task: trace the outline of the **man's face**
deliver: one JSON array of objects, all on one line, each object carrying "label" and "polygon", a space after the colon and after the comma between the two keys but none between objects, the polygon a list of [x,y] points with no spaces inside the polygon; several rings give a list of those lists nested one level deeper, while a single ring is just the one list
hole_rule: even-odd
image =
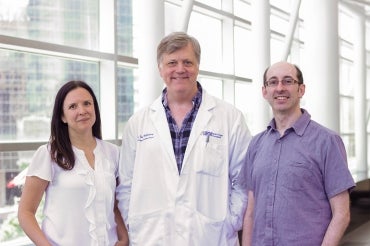
[{"label": "man's face", "polygon": [[161,61],[159,65],[159,69],[160,75],[164,81],[167,87],[168,93],[175,92],[183,92],[193,91],[197,89],[196,84],[197,78],[199,71],[199,65],[196,58],[192,45],[188,43],[188,45],[170,54],[164,54]]},{"label": "man's face", "polygon": [[[267,86],[262,88],[262,93],[264,98],[268,101],[271,106],[274,113],[286,113],[293,112],[300,108],[300,98],[304,95],[305,89],[305,84],[298,84],[297,80],[297,72],[294,66],[288,63],[284,62],[280,62],[275,64],[270,67],[266,74],[266,81],[273,80],[277,81],[274,86]],[[285,79],[289,80],[293,79],[296,83],[289,84],[285,84],[281,81]]]}]

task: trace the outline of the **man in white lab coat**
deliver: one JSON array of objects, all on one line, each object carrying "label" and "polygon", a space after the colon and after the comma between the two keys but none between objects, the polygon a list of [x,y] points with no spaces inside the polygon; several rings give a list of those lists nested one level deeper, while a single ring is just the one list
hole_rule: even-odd
[{"label": "man in white lab coat", "polygon": [[191,246],[200,245],[221,246],[238,245],[238,232],[242,227],[243,215],[246,209],[247,193],[240,188],[237,178],[241,167],[245,162],[246,152],[251,136],[241,112],[233,106],[208,94],[197,80],[200,60],[200,45],[196,39],[182,32],[176,32],[164,37],[158,46],[157,53],[158,68],[166,86],[159,98],[148,107],[134,114],[126,125],[123,133],[120,160],[120,183],[117,189],[117,197],[120,209],[127,226],[131,245]]}]

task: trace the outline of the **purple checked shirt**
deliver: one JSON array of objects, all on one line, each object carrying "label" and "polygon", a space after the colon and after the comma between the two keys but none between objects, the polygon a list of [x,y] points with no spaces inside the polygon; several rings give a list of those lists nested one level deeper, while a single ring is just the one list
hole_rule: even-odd
[{"label": "purple checked shirt", "polygon": [[183,122],[181,129],[177,127],[176,123],[171,114],[171,111],[168,105],[167,96],[167,88],[164,89],[162,93],[162,103],[164,107],[166,114],[167,120],[169,127],[175,155],[179,174],[181,173],[182,165],[186,149],[189,139],[192,127],[199,109],[202,99],[202,88],[199,82],[197,83],[198,90],[192,101],[193,101],[193,107],[191,111],[187,114]]},{"label": "purple checked shirt", "polygon": [[253,138],[249,146],[246,165],[242,175],[247,175],[246,188],[253,191],[255,199],[254,210],[253,235],[252,237],[253,245],[289,246],[320,245],[332,216],[329,199],[341,192],[352,188],[355,184],[348,169],[345,148],[339,135],[311,120],[308,112],[302,109],[303,114],[291,128],[287,129],[282,137],[276,129],[274,120],[272,120],[266,130]]}]

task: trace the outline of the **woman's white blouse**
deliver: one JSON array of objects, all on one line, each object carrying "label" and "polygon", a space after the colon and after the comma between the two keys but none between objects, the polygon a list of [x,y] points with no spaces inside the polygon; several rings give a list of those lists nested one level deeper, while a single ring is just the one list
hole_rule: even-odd
[{"label": "woman's white blouse", "polygon": [[45,180],[50,181],[45,193],[44,216],[42,223],[42,229],[50,241],[54,245],[71,246],[76,245],[93,246],[97,245],[101,246],[114,245],[117,239],[116,225],[113,212],[115,197],[116,180],[118,169],[119,149],[116,145],[97,139],[97,145],[94,151],[95,157],[95,169],[91,168],[82,150],[72,147],[76,157],[75,165],[72,170],[64,170],[51,160],[48,145],[43,145],[37,150],[29,167],[27,176],[36,176]]}]

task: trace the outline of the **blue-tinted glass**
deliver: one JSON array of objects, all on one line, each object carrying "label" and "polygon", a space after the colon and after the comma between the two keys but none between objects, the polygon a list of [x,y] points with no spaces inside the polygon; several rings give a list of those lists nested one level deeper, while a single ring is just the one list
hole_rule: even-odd
[{"label": "blue-tinted glass", "polygon": [[98,8],[99,4],[99,0],[81,0],[77,1],[73,0],[35,0],[25,1],[14,0],[10,1],[0,1],[0,34],[58,44],[61,44],[89,49],[98,50],[99,13]]},{"label": "blue-tinted glass", "polygon": [[62,58],[0,49],[0,103],[1,107],[0,116],[0,141],[15,140],[20,141],[47,140],[49,135],[49,123],[56,92],[62,84],[70,80],[83,80],[90,84],[99,98],[99,69],[97,63]]}]

